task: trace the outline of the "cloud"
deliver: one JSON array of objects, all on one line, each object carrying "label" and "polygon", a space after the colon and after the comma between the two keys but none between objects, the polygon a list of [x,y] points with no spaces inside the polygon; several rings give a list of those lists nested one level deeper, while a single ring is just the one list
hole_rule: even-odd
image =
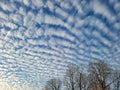
[{"label": "cloud", "polygon": [[[0,69],[1,75],[3,82],[7,79],[7,82],[2,84],[5,84],[7,89],[10,87],[10,90],[36,90],[41,89],[47,80],[53,77],[63,77],[68,63],[76,64],[80,64],[84,66],[90,61],[101,60],[105,60],[109,63],[114,65],[119,67],[119,61],[120,43],[119,45],[120,33],[119,6],[119,1],[115,0],[103,1],[93,0],[88,2],[84,0],[83,1],[75,0],[73,3],[72,0],[68,1],[54,0],[10,0],[7,2],[0,1],[0,23],[0,39]],[[15,86],[11,88],[11,84]],[[1,86],[4,88],[6,87]]]},{"label": "cloud", "polygon": [[10,86],[9,82],[7,80],[1,79],[0,82],[0,86],[1,90],[32,90],[32,88],[31,88],[26,85],[23,87],[22,87],[19,85]]}]

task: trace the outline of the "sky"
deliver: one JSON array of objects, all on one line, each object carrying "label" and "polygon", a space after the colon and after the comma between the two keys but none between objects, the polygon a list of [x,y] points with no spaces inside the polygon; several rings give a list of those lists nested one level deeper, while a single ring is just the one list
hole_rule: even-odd
[{"label": "sky", "polygon": [[80,65],[84,67],[91,61],[96,61],[103,60],[107,62],[115,67],[120,68],[120,9],[120,0],[0,0],[0,86],[1,90],[41,90],[47,80],[54,77],[63,77],[68,64]]}]

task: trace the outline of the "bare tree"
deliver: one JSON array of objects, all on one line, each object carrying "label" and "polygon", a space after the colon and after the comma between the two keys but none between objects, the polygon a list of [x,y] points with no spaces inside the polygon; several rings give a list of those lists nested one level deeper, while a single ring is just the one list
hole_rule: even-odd
[{"label": "bare tree", "polygon": [[45,87],[45,90],[61,90],[62,82],[60,79],[52,78],[54,79],[50,79],[47,83]]},{"label": "bare tree", "polygon": [[68,65],[68,68],[66,72],[66,78],[65,76],[66,80],[65,78],[65,84],[68,90],[87,90],[87,85],[88,87],[87,82],[87,75],[83,73],[83,68],[82,68],[79,66],[72,65]]},{"label": "bare tree", "polygon": [[113,80],[113,84],[114,90],[120,90],[120,70],[114,70]]},{"label": "bare tree", "polygon": [[90,86],[94,87],[95,88],[97,89],[95,90],[106,90],[110,89],[111,82],[112,82],[110,78],[112,69],[111,69],[110,65],[102,61],[97,61],[99,62],[90,62],[89,65],[89,69],[88,67],[89,73]]},{"label": "bare tree", "polygon": [[68,65],[67,71],[66,69],[66,74],[63,81],[64,83],[64,85],[60,79],[58,79],[54,78],[49,80],[43,90],[61,90],[61,86],[62,88],[63,86],[64,90],[120,90],[120,70],[114,70],[109,64],[104,62],[105,61],[98,61],[94,62],[90,62],[88,66],[88,72],[83,71],[83,68],[79,67],[81,66],[71,65],[72,64]]},{"label": "bare tree", "polygon": [[74,66],[72,65],[68,65],[68,69],[66,71],[65,81],[65,85],[67,89],[68,90],[75,90],[75,71],[76,73]]},{"label": "bare tree", "polygon": [[41,89],[44,90],[52,90],[50,89],[49,89],[48,85],[46,85]]},{"label": "bare tree", "polygon": [[76,67],[75,79],[77,87],[79,90],[87,90],[88,86],[88,82],[87,79],[88,79],[87,76],[88,75],[83,72],[83,68],[79,66]]}]

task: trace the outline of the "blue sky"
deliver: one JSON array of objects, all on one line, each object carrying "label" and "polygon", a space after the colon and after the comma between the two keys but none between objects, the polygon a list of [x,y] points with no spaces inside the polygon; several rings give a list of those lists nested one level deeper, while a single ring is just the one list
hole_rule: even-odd
[{"label": "blue sky", "polygon": [[120,1],[118,0],[59,0],[0,0],[0,79],[1,81],[0,85],[4,87],[1,88],[9,88],[9,90],[13,90],[13,88],[16,90],[37,90],[41,88],[44,84],[47,79],[54,77],[61,77],[64,75],[67,64],[79,64],[85,67],[90,61],[99,60],[104,60],[114,66],[119,68],[120,62]]}]

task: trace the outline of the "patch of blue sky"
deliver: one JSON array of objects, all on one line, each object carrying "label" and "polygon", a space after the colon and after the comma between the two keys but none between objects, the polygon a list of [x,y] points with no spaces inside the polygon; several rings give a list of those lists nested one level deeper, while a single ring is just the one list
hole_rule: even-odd
[{"label": "patch of blue sky", "polygon": [[49,15],[54,16],[55,12],[53,12],[47,7],[43,7],[42,10],[44,14],[48,14]]}]

